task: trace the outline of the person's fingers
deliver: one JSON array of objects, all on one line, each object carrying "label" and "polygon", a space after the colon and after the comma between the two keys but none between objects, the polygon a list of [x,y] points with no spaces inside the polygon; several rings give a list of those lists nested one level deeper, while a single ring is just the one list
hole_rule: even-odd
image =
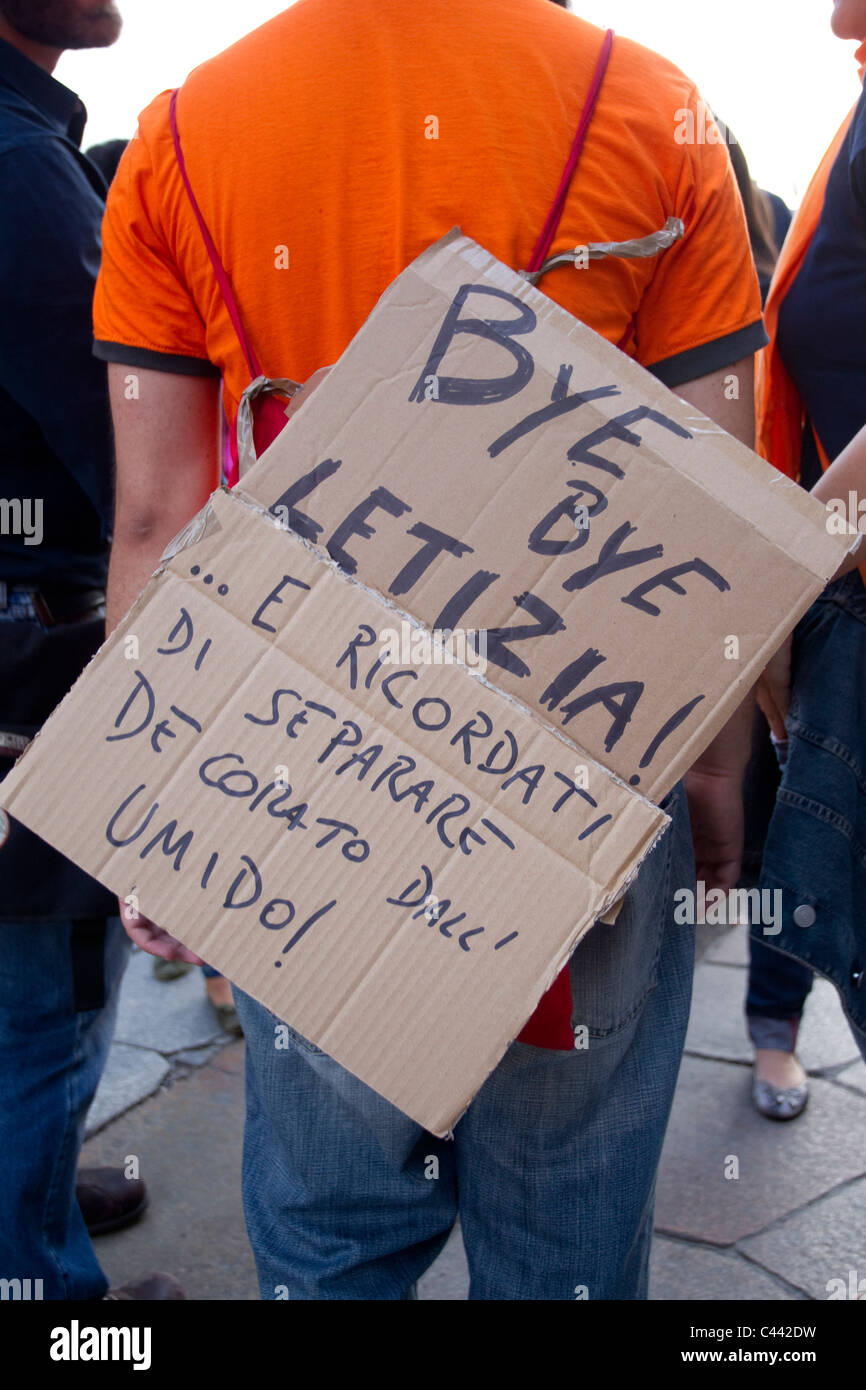
[{"label": "person's fingers", "polygon": [[315,371],[291,398],[284,412],[288,421],[296,412],[309,398],[315,390],[326,378],[333,366],[326,366]]},{"label": "person's fingers", "polygon": [[719,889],[726,893],[737,886],[741,870],[741,858],[732,858],[721,861],[709,860],[699,866],[697,877],[705,883],[707,891]]},{"label": "person's fingers", "polygon": [[128,907],[121,917],[128,936],[139,948],[152,955],[171,960],[179,960],[196,965],[204,964],[204,960],[172,936],[143,915],[130,912]]},{"label": "person's fingers", "polygon": [[778,739],[783,740],[787,737],[784,717],[771,690],[763,682],[758,686],[757,695],[757,702],[768,723],[772,733]]},{"label": "person's fingers", "polygon": [[792,640],[790,636],[774,654],[760,677],[757,689],[758,703],[768,722],[776,739],[784,740],[787,736],[785,726],[790,700],[791,666]]},{"label": "person's fingers", "polygon": [[769,686],[771,697],[782,721],[782,736],[784,736],[784,722],[787,716],[790,702],[790,673],[787,669],[783,675],[772,674]]}]

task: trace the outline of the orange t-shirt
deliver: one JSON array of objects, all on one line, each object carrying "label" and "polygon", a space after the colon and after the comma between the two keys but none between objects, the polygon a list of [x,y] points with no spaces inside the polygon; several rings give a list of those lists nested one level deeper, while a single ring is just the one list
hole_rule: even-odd
[{"label": "orange t-shirt", "polygon": [[[393,278],[419,253],[455,225],[516,270],[526,266],[559,183],[600,49],[603,32],[547,0],[302,0],[191,74],[178,95],[178,127],[192,187],[233,288],[249,338],[266,374],[304,380],[319,366],[335,362]],[[642,237],[677,215],[685,224],[685,239],[654,259],[593,261],[583,270],[568,265],[545,274],[541,289],[615,344],[634,325],[627,350],[672,387],[748,356],[766,342],[742,206],[729,160],[692,84],[670,62],[619,36],[551,254],[586,243]],[[228,418],[250,378],[177,169],[168,119],[169,93],[163,93],[145,110],[111,187],[103,227],[103,261],[95,296],[95,352],[103,359],[175,372],[223,375]]]}]

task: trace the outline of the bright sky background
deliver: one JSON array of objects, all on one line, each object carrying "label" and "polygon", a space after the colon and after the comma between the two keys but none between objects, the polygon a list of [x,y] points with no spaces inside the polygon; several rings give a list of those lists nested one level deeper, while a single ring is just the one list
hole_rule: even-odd
[{"label": "bright sky background", "polygon": [[[836,39],[829,30],[831,0],[572,0],[573,8],[589,20],[640,41],[671,58],[698,83],[706,99],[735,132],[757,181],[796,205],[831,138],[860,91],[853,56],[856,45]],[[81,95],[90,112],[85,143],[132,135],[138,113],[160,90],[180,84],[190,69],[288,6],[268,0],[118,0],[125,22],[123,35],[113,49],[64,54],[54,74]],[[407,5],[422,3],[435,7],[436,0],[406,0]]]}]

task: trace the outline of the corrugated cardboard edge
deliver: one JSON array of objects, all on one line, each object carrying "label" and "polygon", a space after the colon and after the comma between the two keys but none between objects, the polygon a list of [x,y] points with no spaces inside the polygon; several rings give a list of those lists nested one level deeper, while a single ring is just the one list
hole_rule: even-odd
[{"label": "corrugated cardboard edge", "polygon": [[[286,533],[286,528],[262,505],[226,488],[217,490],[204,506],[165,548],[157,568],[122,620],[87,664],[72,688],[85,676],[92,662],[124,640],[126,627],[134,621],[136,613],[150,601],[153,585],[165,571],[170,560],[180,553],[224,528],[218,513],[224,508],[246,512],[276,530],[291,535],[293,543],[301,546],[319,563],[331,570],[341,583],[357,587],[375,601],[382,610],[432,636],[431,630],[417,618],[401,608],[374,588],[345,573],[332,558],[294,532]],[[555,737],[557,741],[623,789],[630,797],[644,803],[660,822],[657,831],[647,839],[632,870],[602,899],[593,921],[585,925],[576,941],[573,934],[564,942],[543,978],[538,995],[540,1000],[580,942],[612,906],[620,901],[637,876],[644,860],[668,828],[671,820],[659,807],[588,754],[572,739],[539,716],[537,712],[493,683],[454,654],[452,664],[530,719],[534,726]],[[4,787],[13,792],[25,773],[24,760],[40,736],[38,732],[0,788],[0,802]],[[430,1131],[445,1138],[452,1132],[456,1119],[446,1129]],[[513,1040],[509,1038],[502,1052]],[[45,724],[55,717],[56,710]]]}]

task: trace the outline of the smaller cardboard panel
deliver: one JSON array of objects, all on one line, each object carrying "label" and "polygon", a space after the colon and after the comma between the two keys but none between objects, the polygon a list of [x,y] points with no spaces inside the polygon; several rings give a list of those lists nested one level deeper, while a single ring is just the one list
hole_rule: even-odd
[{"label": "smaller cardboard panel", "polygon": [[[399,631],[405,618],[239,497],[218,492],[2,785],[4,808],[222,971],[298,1031],[428,1129],[445,1134],[455,1122],[585,931],[620,893],[667,822],[664,815],[521,705],[457,663],[393,647],[385,633]],[[427,634],[406,623],[422,646]]]},{"label": "smaller cardboard panel", "polygon": [[[244,492],[432,628],[463,628],[484,637],[489,679],[533,708],[614,772],[658,802],[694,762],[755,682],[768,659],[837,568],[856,536],[829,535],[823,506],[466,236],[454,231],[423,253],[392,283],[333,371],[239,485]],[[734,395],[746,386],[732,371],[718,391]],[[574,273],[603,276],[602,264]]]}]

